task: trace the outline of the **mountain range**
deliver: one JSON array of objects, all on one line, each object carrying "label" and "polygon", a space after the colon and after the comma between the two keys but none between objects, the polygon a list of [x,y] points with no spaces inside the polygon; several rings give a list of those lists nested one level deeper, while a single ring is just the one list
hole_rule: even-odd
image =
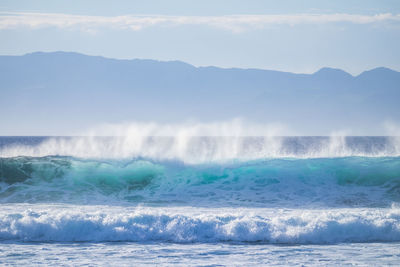
[{"label": "mountain range", "polygon": [[341,69],[323,68],[312,74],[299,74],[269,70],[209,67],[196,67],[180,61],[162,61],[138,59],[128,60],[119,60],[68,52],[36,52],[20,56],[0,56],[0,135],[33,135],[60,134],[104,122],[114,123],[136,121],[179,122],[188,120],[209,121],[219,121],[238,117],[262,123],[283,123],[299,133],[309,135],[325,135],[334,130],[350,129],[352,134],[375,135],[385,134],[382,130],[382,122],[389,120],[395,121],[400,119],[400,72],[382,67],[366,71],[355,77]]}]

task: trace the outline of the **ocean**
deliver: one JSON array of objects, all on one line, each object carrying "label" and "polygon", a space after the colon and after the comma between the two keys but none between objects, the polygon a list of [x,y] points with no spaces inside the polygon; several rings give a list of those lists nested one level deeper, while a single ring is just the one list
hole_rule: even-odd
[{"label": "ocean", "polygon": [[260,137],[178,136],[172,137],[152,136],[118,137],[0,137],[0,265],[115,265],[124,266],[156,264],[160,265],[205,266],[267,265],[297,266],[356,265],[367,266],[400,265],[400,137],[288,137],[274,136]]}]

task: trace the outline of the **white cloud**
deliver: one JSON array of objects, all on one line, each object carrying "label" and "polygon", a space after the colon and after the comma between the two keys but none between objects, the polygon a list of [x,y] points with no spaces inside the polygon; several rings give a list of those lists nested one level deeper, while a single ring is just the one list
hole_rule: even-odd
[{"label": "white cloud", "polygon": [[278,24],[282,25],[315,24],[344,22],[358,24],[372,24],[382,22],[400,22],[400,14],[390,14],[390,13],[371,15],[343,14],[344,13],[332,14],[294,14],[272,15],[240,15],[218,16],[176,16],[154,15],[135,15],[113,16],[90,16],[50,13],[32,13],[21,12],[17,13],[0,13],[0,29],[10,29],[19,27],[40,28],[48,27],[69,28],[78,28],[82,30],[90,32],[103,27],[118,29],[124,29],[136,31],[153,26],[204,25],[224,29],[235,32],[239,32],[253,28],[262,28],[270,25],[274,25]]}]

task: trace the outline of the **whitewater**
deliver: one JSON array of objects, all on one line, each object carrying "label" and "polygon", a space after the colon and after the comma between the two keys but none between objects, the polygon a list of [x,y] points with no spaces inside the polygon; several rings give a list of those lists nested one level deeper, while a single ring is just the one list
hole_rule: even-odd
[{"label": "whitewater", "polygon": [[320,137],[279,136],[276,132],[264,132],[260,135],[243,131],[242,127],[220,127],[215,131],[215,126],[178,127],[136,126],[123,129],[124,135],[102,129],[103,137],[97,134],[73,137],[0,137],[0,264],[61,264],[67,260],[74,265],[86,264],[94,265],[100,256],[103,263],[123,265],[161,264],[166,265],[249,265],[399,265],[400,259],[400,137],[355,137],[339,135]]}]

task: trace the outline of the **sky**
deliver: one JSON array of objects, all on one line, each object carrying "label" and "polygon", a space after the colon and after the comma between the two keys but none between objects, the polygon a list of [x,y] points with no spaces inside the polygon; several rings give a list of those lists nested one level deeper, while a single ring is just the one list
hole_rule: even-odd
[{"label": "sky", "polygon": [[383,66],[400,71],[400,0],[338,0],[334,1],[320,0],[301,1],[297,0],[284,0],[280,1],[260,0],[237,1],[233,0],[204,0],[200,1],[156,0],[137,1],[67,0],[0,0],[0,55],[20,55],[37,51],[70,51],[113,58],[126,59],[140,58],[162,60],[179,60],[198,66],[209,66],[269,69],[300,73],[312,73],[323,67],[340,68],[354,75],[373,68]]}]

